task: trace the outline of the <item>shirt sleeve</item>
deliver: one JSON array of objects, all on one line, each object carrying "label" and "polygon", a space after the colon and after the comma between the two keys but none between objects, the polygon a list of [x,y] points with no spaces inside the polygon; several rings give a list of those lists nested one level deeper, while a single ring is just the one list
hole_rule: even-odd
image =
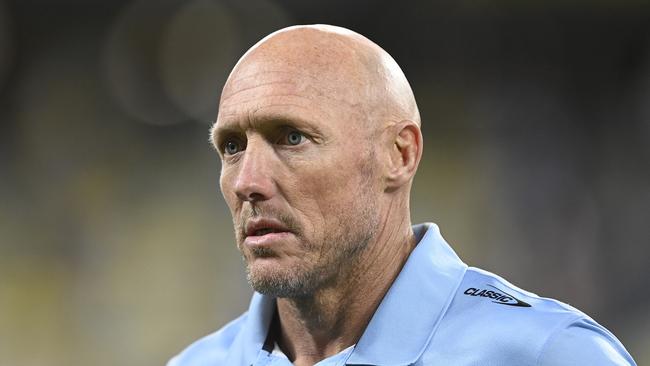
[{"label": "shirt sleeve", "polygon": [[617,365],[636,366],[635,362],[625,348],[612,333],[591,319],[582,317],[572,322],[558,330],[548,339],[539,356],[537,366],[559,366],[580,365],[603,366]]}]

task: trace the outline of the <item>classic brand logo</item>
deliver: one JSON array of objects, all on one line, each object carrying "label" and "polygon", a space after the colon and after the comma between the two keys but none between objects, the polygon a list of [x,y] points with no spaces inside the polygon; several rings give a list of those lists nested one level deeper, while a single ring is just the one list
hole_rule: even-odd
[{"label": "classic brand logo", "polygon": [[463,292],[464,294],[470,296],[476,296],[485,297],[491,299],[495,303],[505,305],[523,307],[531,307],[531,305],[518,299],[514,296],[500,289],[490,285],[486,285],[494,289],[494,290],[481,289],[475,288],[469,288]]}]

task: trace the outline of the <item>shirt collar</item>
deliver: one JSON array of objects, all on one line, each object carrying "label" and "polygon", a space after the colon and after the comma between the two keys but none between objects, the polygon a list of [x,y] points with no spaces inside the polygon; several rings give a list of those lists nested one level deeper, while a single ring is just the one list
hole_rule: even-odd
[{"label": "shirt collar", "polygon": [[253,365],[265,344],[269,328],[275,312],[276,306],[275,298],[255,292],[253,296],[249,307],[244,325],[241,332],[238,336],[237,343],[242,352],[230,352],[226,364],[231,365]]},{"label": "shirt collar", "polygon": [[409,365],[415,363],[423,353],[448,307],[462,279],[467,267],[441,236],[438,226],[430,223],[413,226],[416,236],[423,236],[407,260],[403,268],[377,309],[365,331],[346,364],[383,365]]},{"label": "shirt collar", "polygon": [[[381,365],[407,365],[415,363],[424,351],[451,301],[461,281],[467,267],[458,257],[442,237],[436,224],[429,223],[412,226],[416,237],[421,237],[419,243],[410,255],[401,271],[383,299],[346,364]],[[253,364],[264,344],[275,309],[275,298],[255,293],[251,302],[242,336],[243,357],[246,365]]]}]

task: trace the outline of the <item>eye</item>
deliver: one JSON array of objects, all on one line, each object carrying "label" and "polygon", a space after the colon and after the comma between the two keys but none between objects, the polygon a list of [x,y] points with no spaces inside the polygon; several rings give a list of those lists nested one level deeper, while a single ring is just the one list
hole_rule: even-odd
[{"label": "eye", "polygon": [[297,131],[290,131],[286,136],[286,143],[290,145],[298,145],[301,143],[305,140],[305,136],[301,133]]},{"label": "eye", "polygon": [[233,155],[241,151],[242,149],[241,144],[233,140],[229,140],[225,142],[224,147],[224,151],[226,155]]}]

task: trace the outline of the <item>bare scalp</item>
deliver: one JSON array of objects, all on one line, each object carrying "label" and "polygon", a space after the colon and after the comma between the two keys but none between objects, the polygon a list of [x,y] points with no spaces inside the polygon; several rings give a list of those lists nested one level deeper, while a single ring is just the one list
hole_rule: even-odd
[{"label": "bare scalp", "polygon": [[261,74],[273,74],[272,83],[291,83],[290,92],[310,98],[329,98],[333,102],[356,110],[359,114],[358,122],[362,122],[372,129],[381,129],[408,119],[420,126],[420,116],[412,90],[402,71],[395,61],[387,52],[364,36],[344,28],[327,25],[306,25],[285,28],[268,35],[245,53],[232,71],[223,89],[220,104],[220,116],[229,113],[229,105],[234,104],[233,100],[244,98],[247,90],[260,86],[256,79]]}]

